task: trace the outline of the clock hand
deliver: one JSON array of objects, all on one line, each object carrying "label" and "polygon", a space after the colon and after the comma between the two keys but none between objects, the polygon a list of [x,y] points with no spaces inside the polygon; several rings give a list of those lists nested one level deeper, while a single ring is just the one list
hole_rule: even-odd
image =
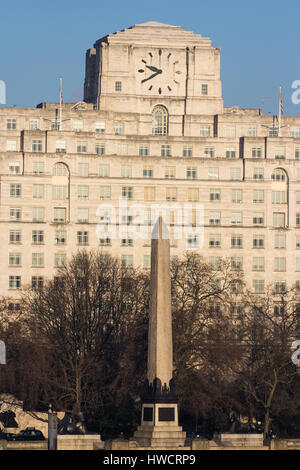
[{"label": "clock hand", "polygon": [[161,73],[161,71],[159,71],[153,74],[147,78],[142,80],[141,83],[145,83],[144,82],[153,78],[157,75]]},{"label": "clock hand", "polygon": [[153,66],[150,66],[146,65],[147,68],[154,72],[160,73],[163,71]]}]

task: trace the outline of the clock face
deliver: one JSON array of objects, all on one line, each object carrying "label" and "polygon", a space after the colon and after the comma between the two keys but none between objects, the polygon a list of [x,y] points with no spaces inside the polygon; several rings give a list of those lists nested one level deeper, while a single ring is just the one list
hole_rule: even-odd
[{"label": "clock face", "polygon": [[175,57],[174,53],[167,50],[155,49],[142,58],[138,70],[139,77],[142,87],[146,90],[156,92],[159,94],[168,94],[174,90],[177,90],[183,78],[182,65],[180,65],[180,61]]}]

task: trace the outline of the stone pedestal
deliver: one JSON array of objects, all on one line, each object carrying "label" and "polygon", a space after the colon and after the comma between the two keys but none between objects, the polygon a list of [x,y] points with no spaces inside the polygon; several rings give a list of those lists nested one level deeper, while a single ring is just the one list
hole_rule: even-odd
[{"label": "stone pedestal", "polygon": [[247,434],[223,433],[214,436],[214,440],[219,446],[223,447],[249,448],[253,449],[263,447],[263,433],[257,434],[251,433]]},{"label": "stone pedestal", "polygon": [[176,403],[152,403],[147,404],[143,404],[142,411],[142,421],[136,432],[134,433],[133,440],[137,442],[140,446],[147,447],[171,447],[169,448],[183,447],[185,443],[186,433],[182,431],[182,427],[178,426],[178,411]]}]

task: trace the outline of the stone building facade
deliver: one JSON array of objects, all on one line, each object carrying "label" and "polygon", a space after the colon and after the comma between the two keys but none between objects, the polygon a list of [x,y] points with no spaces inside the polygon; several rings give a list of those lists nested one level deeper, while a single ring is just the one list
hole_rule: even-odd
[{"label": "stone building facade", "polygon": [[149,268],[151,223],[155,221],[160,208],[168,212],[171,237],[171,256],[180,256],[185,250],[197,250],[215,266],[222,257],[229,258],[233,267],[243,269],[250,287],[261,293],[270,281],[279,290],[285,285],[300,284],[300,117],[283,116],[279,130],[277,117],[263,114],[260,109],[244,109],[223,106],[220,72],[220,48],[213,47],[210,40],[179,27],[155,22],[147,22],[101,38],[86,53],[86,76],[84,86],[84,101],[77,103],[42,103],[35,108],[0,108],[1,250],[0,294],[10,296],[17,301],[19,288],[31,284],[38,287],[75,251],[82,248],[97,248],[121,257],[124,264]]}]

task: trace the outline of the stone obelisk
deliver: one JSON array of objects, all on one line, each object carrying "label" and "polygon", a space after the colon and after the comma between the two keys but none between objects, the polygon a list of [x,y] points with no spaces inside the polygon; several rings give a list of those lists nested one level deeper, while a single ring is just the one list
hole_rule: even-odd
[{"label": "stone obelisk", "polygon": [[142,446],[156,448],[176,448],[184,445],[186,435],[178,425],[178,416],[177,401],[173,389],[173,353],[172,330],[171,297],[170,258],[170,246],[168,229],[160,216],[152,230],[151,249],[150,310],[148,340],[147,382],[142,400],[142,412],[141,425],[135,433],[133,438]]}]

